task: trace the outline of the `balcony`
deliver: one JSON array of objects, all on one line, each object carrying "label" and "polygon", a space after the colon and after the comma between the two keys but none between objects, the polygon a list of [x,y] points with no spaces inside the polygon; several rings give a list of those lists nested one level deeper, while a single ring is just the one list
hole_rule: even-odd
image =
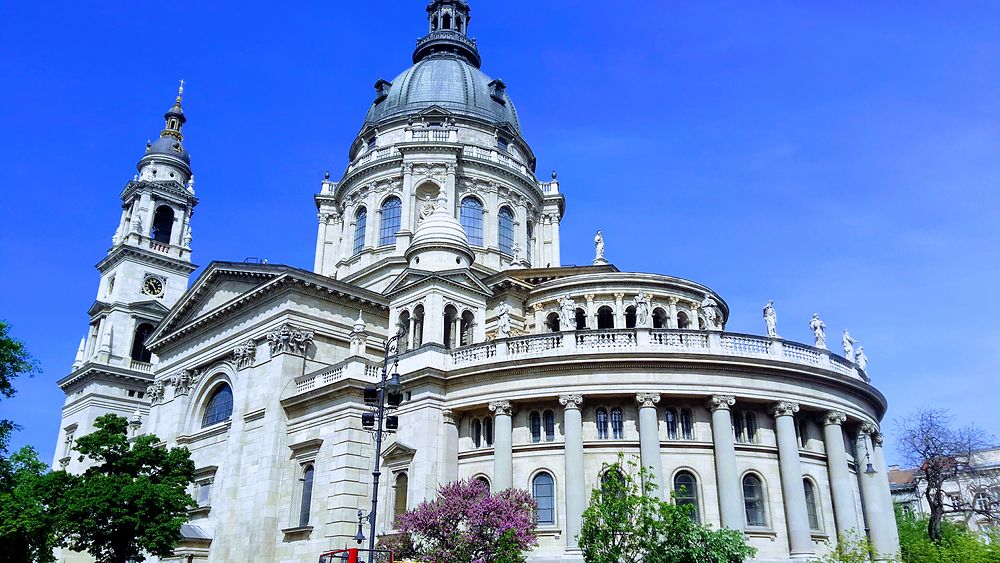
[{"label": "balcony", "polygon": [[449,353],[448,368],[462,368],[502,361],[519,360],[580,354],[627,352],[667,354],[699,354],[733,358],[764,359],[827,370],[868,383],[868,377],[852,363],[829,351],[787,341],[737,333],[656,329],[613,329],[550,333],[505,339],[453,349]]},{"label": "balcony", "polygon": [[147,362],[143,362],[135,360],[130,360],[129,368],[133,370],[138,371],[145,373],[152,373],[152,364]]},{"label": "balcony", "polygon": [[362,167],[374,162],[386,159],[400,156],[399,150],[393,146],[370,150],[363,155],[357,158],[348,166],[347,173],[348,175],[354,171]]}]

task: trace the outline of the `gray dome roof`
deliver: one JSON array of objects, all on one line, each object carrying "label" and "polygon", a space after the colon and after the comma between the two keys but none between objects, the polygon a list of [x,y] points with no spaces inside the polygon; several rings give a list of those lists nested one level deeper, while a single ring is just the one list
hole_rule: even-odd
[{"label": "gray dome roof", "polygon": [[162,136],[154,141],[147,149],[144,156],[157,155],[165,155],[180,159],[190,166],[190,157],[183,145],[181,141],[176,138],[169,136]]},{"label": "gray dome roof", "polygon": [[498,125],[509,124],[520,135],[520,129],[516,111],[512,101],[502,89],[498,92],[503,104],[492,97],[490,84],[494,80],[461,58],[449,53],[440,53],[428,56],[419,61],[394,79],[385,99],[372,105],[366,118],[366,125],[375,124],[391,118],[407,115],[415,115],[428,108],[438,106],[455,114],[482,119]]}]

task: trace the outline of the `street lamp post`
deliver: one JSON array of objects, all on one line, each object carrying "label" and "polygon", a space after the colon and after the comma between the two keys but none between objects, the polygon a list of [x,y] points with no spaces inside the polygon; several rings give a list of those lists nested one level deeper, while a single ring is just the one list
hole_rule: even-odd
[{"label": "street lamp post", "polygon": [[[362,414],[362,426],[372,431],[375,439],[375,453],[373,474],[373,486],[371,502],[371,510],[368,515],[369,523],[369,560],[374,554],[376,535],[376,520],[379,488],[382,446],[384,435],[395,431],[398,427],[398,418],[392,415],[386,416],[387,409],[395,409],[401,404],[402,398],[398,372],[397,343],[405,333],[405,328],[400,328],[399,332],[384,342],[384,353],[380,380],[377,386],[369,386],[365,388],[364,398],[366,403],[372,407],[373,412]],[[393,360],[393,368],[390,375],[389,368],[390,355]]]}]

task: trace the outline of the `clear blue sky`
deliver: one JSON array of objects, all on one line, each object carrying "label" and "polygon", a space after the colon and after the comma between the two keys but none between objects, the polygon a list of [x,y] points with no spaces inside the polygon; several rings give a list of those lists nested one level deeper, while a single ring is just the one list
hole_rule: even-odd
[{"label": "clear blue sky", "polygon": [[[892,445],[894,418],[923,405],[950,408],[958,418],[1000,434],[998,410],[1000,230],[1000,5],[995,2],[640,2],[473,0],[472,35],[478,38],[487,74],[505,79],[544,178],[556,168],[568,201],[562,233],[564,263],[584,264],[592,259],[594,230],[604,229],[609,258],[623,270],[668,273],[703,282],[722,293],[732,308],[729,330],[762,333],[761,306],[774,298],[782,336],[809,342],[809,316],[821,312],[835,344],[844,326],[863,343],[871,359],[870,373],[891,404],[885,427]],[[155,139],[180,77],[186,80],[187,139],[201,200],[192,223],[197,264],[254,256],[311,269],[317,222],[312,198],[326,169],[338,178],[380,77],[390,79],[407,67],[415,39],[425,32],[424,0],[361,2],[6,2],[0,12],[0,153],[4,202],[0,209],[0,243],[6,257],[0,283],[0,313],[41,362],[43,373],[18,382],[19,396],[0,403],[0,416],[23,424],[13,445],[31,444],[51,460],[64,396],[54,383],[68,372],[98,286],[94,265],[105,254],[119,219],[121,191],[150,137]]]}]

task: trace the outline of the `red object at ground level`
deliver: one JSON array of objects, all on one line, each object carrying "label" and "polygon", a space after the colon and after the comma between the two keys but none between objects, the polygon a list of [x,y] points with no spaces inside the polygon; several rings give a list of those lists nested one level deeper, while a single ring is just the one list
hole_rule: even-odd
[{"label": "red object at ground level", "polygon": [[393,553],[389,550],[375,550],[370,553],[371,557],[367,558],[370,550],[355,548],[341,550],[334,550],[321,554],[319,558],[319,563],[394,563]]}]

